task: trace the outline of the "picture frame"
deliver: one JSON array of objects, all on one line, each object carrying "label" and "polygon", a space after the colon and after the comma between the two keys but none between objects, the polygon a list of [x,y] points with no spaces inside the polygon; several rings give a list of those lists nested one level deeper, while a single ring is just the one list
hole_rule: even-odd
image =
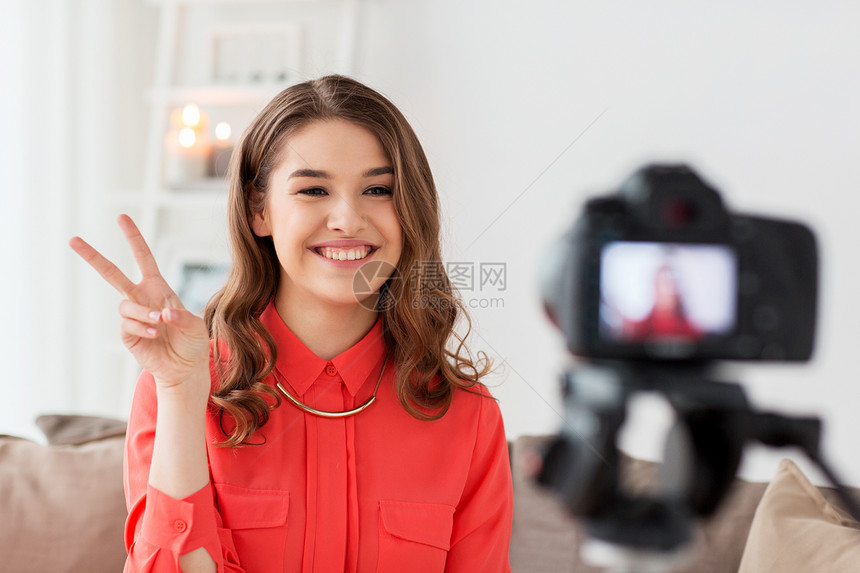
[{"label": "picture frame", "polygon": [[201,317],[210,298],[225,284],[231,268],[231,263],[229,257],[226,253],[203,247],[186,245],[170,249],[169,265],[165,278],[174,290],[186,309]]},{"label": "picture frame", "polygon": [[303,77],[304,48],[304,25],[293,21],[283,21],[263,24],[221,24],[212,26],[209,30],[208,39],[208,75],[211,82],[220,85],[289,84],[298,81]]}]

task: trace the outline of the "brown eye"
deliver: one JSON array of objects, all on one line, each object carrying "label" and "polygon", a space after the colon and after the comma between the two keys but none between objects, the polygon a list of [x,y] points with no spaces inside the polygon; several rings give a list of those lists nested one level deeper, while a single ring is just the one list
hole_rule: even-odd
[{"label": "brown eye", "polygon": [[298,194],[313,196],[320,196],[328,194],[323,188],[315,187],[304,189],[298,191]]},{"label": "brown eye", "polygon": [[392,191],[388,187],[380,186],[375,186],[366,190],[364,194],[373,195],[379,195],[377,196],[386,195],[391,195]]}]

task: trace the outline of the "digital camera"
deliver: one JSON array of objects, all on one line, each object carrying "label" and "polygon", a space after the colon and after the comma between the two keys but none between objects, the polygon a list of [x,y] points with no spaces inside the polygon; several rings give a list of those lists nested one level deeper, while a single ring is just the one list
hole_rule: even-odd
[{"label": "digital camera", "polygon": [[[582,519],[596,564],[664,570],[693,538],[694,523],[712,516],[733,484],[746,444],[756,443],[774,447],[797,446],[828,475],[851,514],[860,519],[860,507],[824,461],[820,449],[821,421],[817,418],[793,417],[754,409],[739,383],[722,380],[721,360],[808,361],[813,351],[818,285],[818,250],[812,230],[800,223],[728,212],[718,192],[686,165],[650,165],[632,174],[615,193],[590,200],[547,262],[541,282],[543,302],[548,315],[563,332],[570,351],[584,360],[561,375],[565,425],[541,453],[535,480],[553,492],[572,516]],[[645,495],[626,488],[618,442],[632,396],[647,391],[660,393],[672,407],[675,418],[665,442],[658,490]],[[643,566],[644,556],[655,560]]]},{"label": "digital camera", "polygon": [[598,359],[691,361],[715,359],[801,361],[811,358],[816,318],[818,262],[816,239],[809,228],[800,223],[728,212],[718,192],[686,165],[652,165],[635,172],[614,194],[589,200],[580,216],[550,257],[542,283],[543,304],[552,321],[564,332],[569,350],[576,355]]}]

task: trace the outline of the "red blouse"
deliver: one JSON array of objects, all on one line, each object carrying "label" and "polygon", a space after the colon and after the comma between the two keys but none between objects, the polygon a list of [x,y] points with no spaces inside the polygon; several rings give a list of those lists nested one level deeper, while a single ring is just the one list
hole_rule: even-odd
[{"label": "red blouse", "polygon": [[[457,389],[446,416],[436,421],[419,421],[403,409],[394,390],[394,364],[388,363],[373,405],[353,417],[338,419],[321,418],[303,412],[284,399],[265,425],[242,448],[215,447],[223,438],[217,409],[209,408],[207,427],[210,484],[182,500],[174,499],[147,484],[155,431],[156,400],[153,376],[144,371],[137,385],[130,415],[126,446],[125,486],[129,515],[126,526],[127,572],[179,572],[178,556],[204,546],[215,561],[218,571],[276,572],[509,572],[508,555],[512,515],[512,489],[506,439],[498,405],[481,386],[481,395]],[[261,318],[280,348],[275,369],[279,381],[305,404],[324,410],[339,411],[362,405],[372,394],[383,363],[384,349],[381,319],[358,344],[329,361],[317,357],[289,330],[270,303]]]}]

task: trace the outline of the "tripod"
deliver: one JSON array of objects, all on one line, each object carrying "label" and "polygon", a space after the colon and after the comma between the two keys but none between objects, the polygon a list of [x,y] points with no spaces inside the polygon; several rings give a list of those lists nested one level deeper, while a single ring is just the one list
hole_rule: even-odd
[{"label": "tripod", "polygon": [[[545,451],[538,482],[554,490],[571,514],[580,518],[592,542],[583,548],[585,559],[623,571],[646,573],[665,571],[677,561],[690,541],[696,520],[710,518],[725,496],[739,467],[745,444],[757,442],[772,447],[797,446],[818,466],[835,488],[848,512],[860,522],[860,506],[823,459],[820,451],[821,421],[813,417],[793,417],[754,410],[739,384],[715,380],[709,363],[685,365],[646,362],[602,361],[567,371],[562,376],[566,426]],[[632,396],[645,390],[663,394],[676,413],[676,421],[667,436],[659,494],[651,496],[633,496],[621,488],[617,435],[625,420],[627,405]]]}]

